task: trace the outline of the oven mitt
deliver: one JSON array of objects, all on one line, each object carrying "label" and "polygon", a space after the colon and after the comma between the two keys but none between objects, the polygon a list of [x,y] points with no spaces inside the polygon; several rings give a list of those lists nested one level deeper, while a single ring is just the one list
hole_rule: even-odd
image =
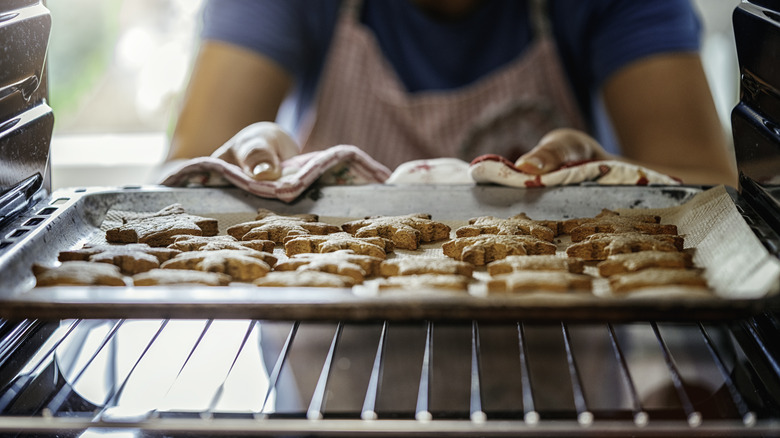
[{"label": "oven mitt", "polygon": [[650,184],[669,185],[677,185],[682,184],[680,180],[641,166],[614,160],[585,161],[566,165],[554,171],[540,175],[533,175],[522,172],[510,161],[498,155],[483,155],[473,160],[469,167],[469,172],[474,181],[478,183],[491,183],[514,187],[524,187],[528,188],[570,185],[585,182],[593,182],[603,185],[646,185]]},{"label": "oven mitt", "polygon": [[425,184],[474,184],[474,181],[469,174],[469,163],[455,158],[438,158],[436,159],[423,159],[406,162],[399,165],[385,182],[387,184],[402,185]]},{"label": "oven mitt", "polygon": [[177,187],[187,187],[200,186],[215,187],[232,185],[261,197],[279,199],[288,203],[295,199],[316,181],[325,185],[354,185],[384,182],[391,174],[389,169],[355,146],[347,145],[337,145],[325,150],[295,156],[281,162],[281,176],[275,180],[255,180],[249,176],[236,165],[215,157],[201,157],[186,161],[170,171],[161,181],[162,185]]}]

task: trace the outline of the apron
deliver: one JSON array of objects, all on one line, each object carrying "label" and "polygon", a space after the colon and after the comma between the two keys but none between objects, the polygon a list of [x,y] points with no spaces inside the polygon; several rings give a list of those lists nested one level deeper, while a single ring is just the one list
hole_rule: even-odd
[{"label": "apron", "polygon": [[544,0],[531,0],[531,21],[535,37],[521,55],[472,84],[452,90],[409,93],[389,63],[384,57],[372,31],[360,22],[360,0],[347,0],[339,17],[319,85],[315,104],[304,119],[301,142],[304,146],[303,152],[322,150],[338,144],[354,144],[391,169],[410,160],[451,157],[469,161],[483,154],[499,154],[513,161],[536,145],[539,139],[552,129],[564,127],[583,129],[583,122],[560,61],[548,21]]}]

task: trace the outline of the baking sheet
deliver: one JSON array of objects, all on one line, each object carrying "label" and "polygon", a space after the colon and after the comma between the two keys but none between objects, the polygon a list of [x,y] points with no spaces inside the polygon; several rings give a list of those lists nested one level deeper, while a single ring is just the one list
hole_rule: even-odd
[{"label": "baking sheet", "polygon": [[[8,318],[28,317],[49,318],[81,317],[85,318],[154,317],[211,318],[396,320],[419,319],[454,320],[468,319],[581,320],[639,320],[722,319],[754,314],[773,304],[780,276],[780,262],[769,255],[736,210],[729,194],[723,187],[705,191],[691,187],[615,187],[585,186],[528,190],[486,186],[379,186],[317,188],[293,204],[253,197],[237,190],[134,188],[120,190],[94,188],[81,191],[55,193],[44,208],[56,208],[52,213],[0,255],[1,290],[0,316]],[[604,208],[621,210],[624,215],[655,208],[665,222],[677,224],[689,247],[695,247],[694,262],[704,268],[714,293],[700,294],[686,290],[665,288],[616,297],[601,293],[589,294],[534,293],[519,295],[498,295],[447,293],[432,291],[396,291],[392,293],[371,293],[364,289],[260,288],[244,284],[225,287],[65,287],[35,288],[30,269],[33,263],[55,263],[58,252],[101,239],[106,218],[114,211],[155,211],[177,201],[193,214],[232,217],[234,221],[252,217],[258,206],[282,213],[316,212],[326,219],[427,212],[437,220],[465,223],[471,217],[489,215],[508,217],[523,212],[535,219],[562,219],[595,215]],[[222,233],[231,221],[220,223]],[[437,251],[436,245],[426,247],[427,251]]]}]

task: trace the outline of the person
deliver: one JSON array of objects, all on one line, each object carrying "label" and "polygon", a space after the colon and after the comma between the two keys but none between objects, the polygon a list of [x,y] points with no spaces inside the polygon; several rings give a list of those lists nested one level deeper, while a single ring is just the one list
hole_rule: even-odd
[{"label": "person", "polygon": [[[210,155],[243,128],[260,121],[277,122],[294,136],[300,152],[318,151],[337,144],[355,144],[392,169],[407,160],[453,156],[468,161],[482,154],[499,154],[513,161],[523,171],[539,175],[580,160],[615,158],[645,166],[692,184],[735,184],[737,179],[724,130],[719,121],[698,52],[700,24],[692,5],[686,0],[633,1],[629,0],[398,0],[362,2],[358,0],[222,0],[205,2],[202,40],[171,141],[169,161]],[[250,144],[232,144],[215,155],[232,160],[257,179],[278,177],[278,164],[291,140],[273,132]]]}]

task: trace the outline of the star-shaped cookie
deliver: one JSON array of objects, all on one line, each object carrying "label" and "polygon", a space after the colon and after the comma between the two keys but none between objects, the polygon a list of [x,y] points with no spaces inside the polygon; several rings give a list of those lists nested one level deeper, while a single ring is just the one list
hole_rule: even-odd
[{"label": "star-shaped cookie", "polygon": [[227,233],[239,240],[270,240],[276,243],[284,243],[285,239],[303,235],[324,235],[341,231],[339,227],[318,221],[318,216],[313,214],[285,215],[280,215],[265,209],[260,209],[255,220],[235,225],[228,228]]},{"label": "star-shaped cookie", "polygon": [[588,261],[599,260],[604,260],[611,255],[653,250],[674,252],[683,250],[683,240],[682,236],[661,234],[655,235],[636,233],[606,234],[601,233],[589,236],[582,241],[570,245],[566,250],[567,256],[578,257]]},{"label": "star-shaped cookie", "polygon": [[63,262],[58,266],[46,266],[37,264],[33,265],[33,272],[36,278],[36,285],[39,287],[65,285],[71,286],[76,285],[84,286],[88,285],[105,286],[126,286],[127,284],[119,268],[114,265],[103,263],[96,263],[76,260]]},{"label": "star-shaped cookie", "polygon": [[362,254],[384,259],[386,258],[386,254],[393,251],[394,245],[391,240],[380,237],[373,237],[359,238],[345,232],[340,232],[326,235],[319,235],[297,236],[290,239],[284,244],[287,256],[304,253],[321,253],[332,252],[345,249],[352,250],[358,254]]},{"label": "star-shaped cookie", "polygon": [[348,288],[354,285],[354,279],[350,277],[326,272],[314,271],[275,271],[269,273],[265,276],[257,279],[253,283],[258,286],[267,287],[319,287]]},{"label": "star-shaped cookie", "polygon": [[602,233],[627,233],[638,232],[646,234],[660,234],[677,235],[677,225],[669,224],[660,224],[660,217],[651,215],[623,216],[616,212],[605,209],[593,218],[585,218],[571,219],[563,222],[562,227],[563,231],[570,234],[573,242],[578,242],[593,234]]},{"label": "star-shaped cookie", "polygon": [[112,264],[118,266],[124,275],[132,275],[159,267],[164,262],[172,258],[181,252],[175,249],[155,247],[140,243],[138,244],[112,245],[85,245],[79,249],[63,251],[59,253],[58,260],[63,262],[77,260]]},{"label": "star-shaped cookie", "polygon": [[276,263],[276,259],[272,254],[249,249],[239,250],[228,250],[224,250],[183,252],[178,256],[162,264],[160,268],[171,269],[194,270],[227,274],[235,281],[244,282],[250,282],[270,272],[272,267]]},{"label": "star-shaped cookie", "polygon": [[557,222],[553,221],[538,221],[531,219],[523,213],[521,213],[507,219],[502,219],[490,216],[479,217],[470,220],[469,225],[458,228],[455,233],[457,237],[469,237],[484,234],[511,235],[530,235],[549,242],[552,242],[557,233]]},{"label": "star-shaped cookie", "polygon": [[584,269],[584,260],[576,257],[562,257],[547,254],[549,255],[512,255],[502,259],[492,262],[487,265],[487,272],[491,275],[497,275],[520,271],[556,271],[576,273],[583,273]]},{"label": "star-shaped cookie", "polygon": [[362,283],[365,278],[376,275],[382,259],[368,255],[358,254],[351,250],[339,250],[334,252],[322,253],[302,253],[294,255],[286,260],[279,263],[274,267],[275,271],[316,271],[325,272],[348,276],[354,279],[356,284]]},{"label": "star-shaped cookie", "polygon": [[267,252],[273,252],[275,245],[274,241],[266,240],[254,240],[238,241],[235,237],[227,235],[221,235],[217,236],[177,236],[172,244],[167,247],[182,251],[209,251],[227,249],[250,249]]},{"label": "star-shaped cookie", "polygon": [[429,274],[452,275],[458,275],[467,277],[471,277],[475,266],[469,263],[445,258],[423,257],[406,257],[383,261],[379,269],[381,275],[385,277]]},{"label": "star-shaped cookie", "polygon": [[590,291],[592,288],[592,279],[589,275],[555,271],[518,271],[496,276],[492,278],[488,281],[487,288],[489,292],[500,293],[511,293],[545,291],[552,292],[583,291]]},{"label": "star-shaped cookie", "polygon": [[106,240],[110,243],[145,243],[151,246],[158,247],[166,246],[172,243],[175,236],[182,235],[214,236],[218,234],[218,224],[216,219],[202,217],[188,214],[180,204],[173,204],[157,212],[122,216],[123,225],[106,230]]},{"label": "star-shaped cookie", "polygon": [[555,254],[557,247],[553,244],[531,236],[519,235],[496,235],[484,234],[480,236],[456,238],[442,245],[443,252],[446,256],[480,266],[506,257],[510,255],[520,255]]},{"label": "star-shaped cookie", "polygon": [[420,243],[425,243],[443,240],[449,237],[450,229],[448,225],[432,220],[429,214],[410,214],[399,216],[374,216],[359,220],[347,222],[342,225],[343,230],[358,237],[382,237],[392,240],[396,248],[402,249],[415,250],[419,247]]}]

